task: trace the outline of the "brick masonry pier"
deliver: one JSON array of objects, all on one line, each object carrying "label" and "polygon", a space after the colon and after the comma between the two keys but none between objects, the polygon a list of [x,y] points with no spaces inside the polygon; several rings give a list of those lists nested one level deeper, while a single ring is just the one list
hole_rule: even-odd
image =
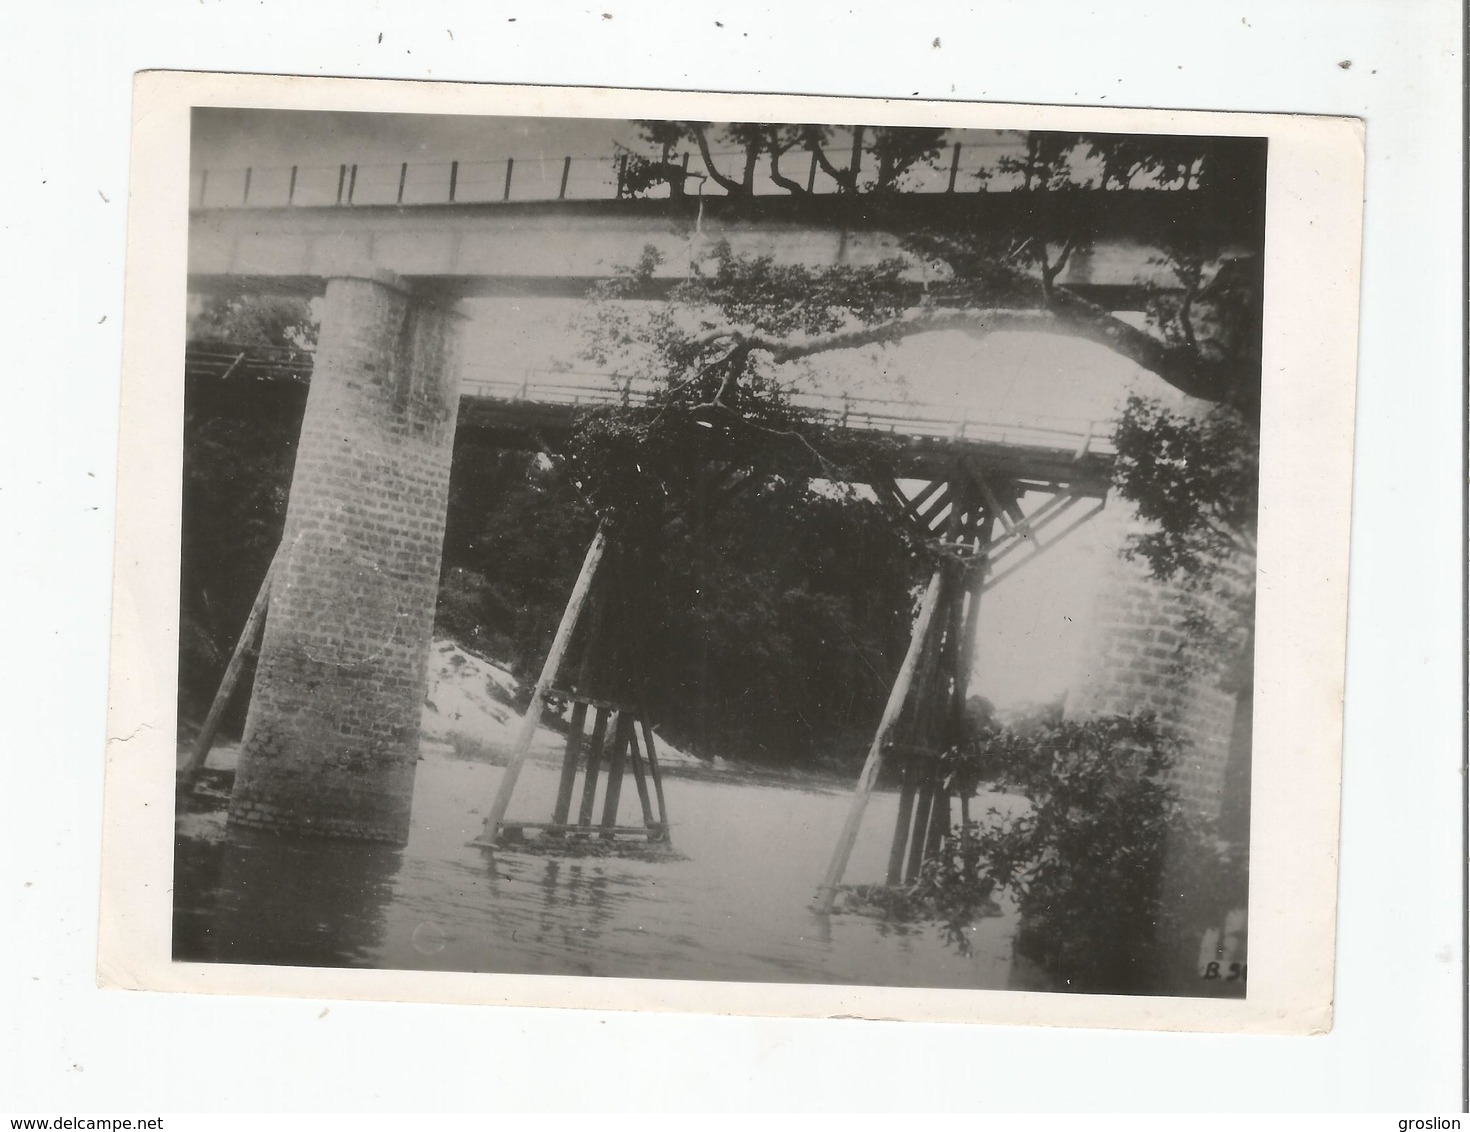
[{"label": "brick masonry pier", "polygon": [[334,277],[327,282],[315,367],[298,449],[283,540],[274,570],[267,619],[230,807],[231,823],[285,831],[402,843],[407,837],[443,538],[458,395],[457,341],[461,316],[447,307],[416,297],[394,276]]},{"label": "brick masonry pier", "polygon": [[1143,529],[1133,518],[1126,501],[1116,500],[1095,524],[1105,555],[1102,577],[1092,609],[1092,626],[1077,679],[1063,708],[1069,719],[1150,710],[1181,743],[1181,757],[1172,776],[1182,802],[1196,813],[1212,819],[1226,817],[1248,803],[1249,703],[1239,712],[1236,692],[1241,679],[1236,666],[1217,667],[1203,658],[1191,666],[1186,658],[1191,635],[1190,613],[1203,610],[1216,599],[1190,594],[1182,583],[1155,581],[1142,561],[1128,561],[1121,554],[1129,534]]}]

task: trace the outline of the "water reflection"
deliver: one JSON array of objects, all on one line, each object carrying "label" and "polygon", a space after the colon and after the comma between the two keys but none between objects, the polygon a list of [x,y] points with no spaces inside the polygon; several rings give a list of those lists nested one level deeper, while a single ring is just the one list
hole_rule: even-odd
[{"label": "water reflection", "polygon": [[383,934],[385,908],[394,895],[394,878],[402,864],[401,852],[383,845],[281,835],[257,830],[233,829],[219,839],[180,838],[177,848],[174,956],[176,960],[303,966],[372,966]]},{"label": "water reflection", "polygon": [[[188,814],[181,824],[176,881],[175,957],[211,961],[628,977],[1004,988],[1010,969],[1011,914],[980,922],[969,957],[945,946],[933,924],[898,927],[865,915],[816,916],[809,909],[816,885],[847,812],[846,790],[728,778],[670,776],[666,783],[676,853],[582,858],[468,847],[483,820],[476,808],[494,795],[499,768],[430,755],[419,765],[411,838],[405,850],[241,831],[226,838],[217,819]],[[896,810],[894,796],[881,794],[873,799],[848,875],[855,883],[881,878]],[[558,781],[554,767],[527,764],[511,816],[548,812]]]}]

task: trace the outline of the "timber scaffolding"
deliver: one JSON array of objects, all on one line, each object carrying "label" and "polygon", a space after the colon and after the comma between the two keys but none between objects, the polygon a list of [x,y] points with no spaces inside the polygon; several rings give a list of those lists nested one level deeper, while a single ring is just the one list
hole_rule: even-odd
[{"label": "timber scaffolding", "polygon": [[[600,523],[585,556],[480,835],[469,845],[490,849],[509,844],[526,844],[529,835],[541,846],[597,840],[603,847],[629,841],[667,848],[671,844],[670,823],[643,678],[636,660],[628,656],[638,620],[616,543],[605,520]],[[572,708],[556,797],[549,820],[507,820],[506,814],[546,705]],[[756,468],[712,459],[702,466],[685,509],[669,512],[658,525],[660,532],[689,522],[696,511],[701,525],[765,478]],[[641,826],[618,825],[618,811],[626,769],[633,772],[643,822]],[[577,822],[570,821],[579,769],[583,778]],[[601,820],[594,825],[600,777],[605,770]]]},{"label": "timber scaffolding", "polygon": [[[1105,505],[1106,493],[1095,485],[1035,482],[982,467],[975,460],[956,455],[945,472],[933,476],[910,495],[896,481],[885,485],[887,497],[934,550],[935,566],[919,606],[909,644],[855,788],[848,815],[813,906],[821,915],[831,912],[844,889],[842,883],[872,792],[887,759],[898,763],[900,782],[897,817],[891,837],[884,883],[890,887],[914,883],[926,863],[940,853],[953,824],[954,795],[941,767],[941,756],[963,738],[966,699],[974,669],[981,596],[1095,516]],[[970,817],[967,792],[958,792],[960,839],[967,837]]]},{"label": "timber scaffolding", "polygon": [[[654,736],[643,698],[622,656],[633,624],[616,561],[610,570],[598,570],[605,560],[615,558],[604,522],[594,536],[549,651],[482,832],[470,845],[487,848],[534,839],[541,844],[578,844],[593,838],[604,846],[628,841],[667,846],[670,842],[670,826]],[[505,816],[545,708],[549,705],[571,705],[569,725],[555,800],[549,820],[507,820]],[[625,772],[633,773],[643,825],[619,825],[618,821]],[[580,769],[583,782],[576,821],[570,815]],[[595,821],[600,779],[602,803],[601,819]],[[575,666],[567,660],[575,650]]]},{"label": "timber scaffolding", "polygon": [[[888,480],[877,486],[879,498],[931,548],[936,562],[916,615],[909,645],[868,752],[839,840],[812,907],[821,915],[833,911],[868,802],[886,760],[897,762],[900,782],[898,810],[883,883],[890,886],[910,884],[943,847],[958,796],[960,838],[967,836],[971,816],[966,792],[952,792],[941,767],[941,756],[963,736],[965,704],[974,667],[981,596],[1094,517],[1105,506],[1106,490],[1084,475],[1077,483],[1039,481],[981,465],[971,457],[957,453],[943,471],[923,480]],[[607,684],[618,664],[615,643],[632,625],[625,588],[598,572],[605,559],[616,554],[605,522],[591,542],[534,692],[511,758],[475,846],[490,849],[519,842],[595,838],[608,844],[629,838],[668,845],[669,824],[652,731],[641,694],[631,692],[625,670],[621,701],[601,698],[588,690]],[[573,707],[555,806],[548,820],[506,820],[506,814],[545,705],[558,702]],[[723,504],[764,478],[758,470],[724,465],[707,468],[705,498]],[[625,766],[633,770],[644,822],[642,827],[618,825],[617,810]],[[561,684],[572,640],[581,640],[577,677],[570,688]],[[579,764],[584,778],[577,823],[569,821]],[[601,822],[594,825],[599,775],[606,772]],[[657,798],[657,816],[653,812],[646,784],[651,778]],[[590,740],[585,727],[592,712],[595,716]]]}]

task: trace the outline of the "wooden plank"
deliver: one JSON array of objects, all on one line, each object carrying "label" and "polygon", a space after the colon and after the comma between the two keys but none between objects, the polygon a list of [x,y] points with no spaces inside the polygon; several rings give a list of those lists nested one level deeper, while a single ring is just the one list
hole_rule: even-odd
[{"label": "wooden plank", "polygon": [[613,746],[609,757],[602,821],[604,827],[615,826],[620,799],[628,740],[633,721],[629,713],[619,712],[615,718]]},{"label": "wooden plank", "polygon": [[580,692],[561,687],[550,689],[547,699],[561,701],[576,706],[583,706],[615,712],[628,712],[636,714],[636,705],[625,702],[585,695]]},{"label": "wooden plank", "polygon": [[[665,831],[661,825],[647,826],[586,826],[530,821],[507,821],[502,823],[502,833],[507,838],[513,833],[517,834],[529,831],[569,837],[581,836],[607,838],[611,836],[639,837],[644,838],[661,837]],[[475,844],[487,844],[481,840]]]},{"label": "wooden plank", "polygon": [[565,824],[568,819],[584,735],[587,705],[579,702],[574,704],[569,725],[568,740],[561,770],[561,775],[553,811],[553,822]]},{"label": "wooden plank", "polygon": [[598,780],[610,713],[605,709],[598,708],[596,713],[593,735],[588,748],[583,790],[579,812],[578,824],[582,826],[590,825],[593,817]]},{"label": "wooden plank", "polygon": [[207,758],[223,716],[238,682],[246,657],[262,631],[269,601],[270,588],[281,555],[279,549],[268,567],[246,619],[209,710],[186,763],[179,773],[180,782],[186,786],[191,785]]},{"label": "wooden plank", "polygon": [[485,822],[485,837],[492,846],[495,842],[498,827],[504,816],[540,721],[548,692],[555,682],[592,583],[607,546],[606,527],[600,525],[589,547],[523,720],[509,761]]},{"label": "wooden plank", "polygon": [[938,601],[942,580],[942,572],[935,570],[920,606],[908,649],[890,694],[852,798],[847,818],[815,901],[814,910],[821,914],[830,913],[859,831],[863,815],[881,767],[883,747],[906,701],[920,655],[928,638]]}]

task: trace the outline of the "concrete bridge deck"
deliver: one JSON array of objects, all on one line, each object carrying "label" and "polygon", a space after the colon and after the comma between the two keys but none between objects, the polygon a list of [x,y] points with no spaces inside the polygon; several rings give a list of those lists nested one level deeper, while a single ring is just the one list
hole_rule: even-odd
[{"label": "concrete bridge deck", "polygon": [[779,264],[870,266],[897,256],[910,261],[909,280],[918,290],[943,291],[944,276],[904,251],[904,232],[928,230],[1018,232],[1044,208],[1046,228],[1059,240],[1075,232],[1085,236],[1056,282],[1116,311],[1141,309],[1150,289],[1178,287],[1170,269],[1154,261],[1172,233],[1205,225],[1226,243],[1248,248],[1258,239],[1259,216],[1207,191],[1079,190],[1054,194],[994,193],[732,198],[268,207],[194,208],[190,214],[188,270],[191,290],[276,288],[319,293],[328,277],[371,270],[388,270],[420,287],[455,297],[514,295],[579,296],[653,247],[663,259],[646,288],[650,297],[687,278],[691,267],[723,239],[739,254],[770,256]]}]

